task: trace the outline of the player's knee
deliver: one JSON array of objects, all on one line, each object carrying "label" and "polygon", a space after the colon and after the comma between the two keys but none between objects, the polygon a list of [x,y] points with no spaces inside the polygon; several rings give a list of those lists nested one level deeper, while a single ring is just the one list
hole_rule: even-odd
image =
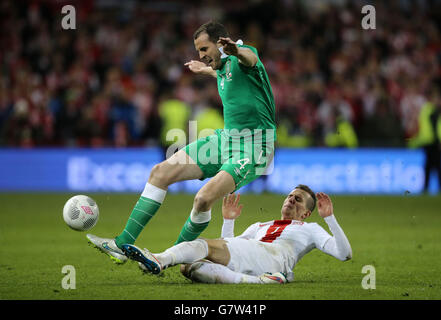
[{"label": "player's knee", "polygon": [[212,200],[210,196],[205,193],[198,192],[200,193],[197,193],[194,199],[194,204],[193,206],[196,211],[200,212],[204,212],[210,210],[212,203],[213,200]]},{"label": "player's knee", "polygon": [[[215,283],[215,274],[211,271],[209,267],[207,271],[207,267],[212,263],[205,260],[201,260],[190,264],[181,264],[180,269],[181,272],[185,277],[194,282],[211,283]],[[203,267],[205,271],[201,272],[201,270]]]},{"label": "player's knee", "polygon": [[167,165],[163,162],[160,163],[155,165],[152,169],[150,173],[149,180],[150,183],[152,183],[157,186],[162,186],[166,187],[172,183],[172,178],[170,174],[170,170],[166,169]]},{"label": "player's knee", "polygon": [[163,169],[162,171],[163,164],[161,163],[157,163],[159,164],[154,165],[152,169],[151,168],[150,177],[148,178],[153,179],[158,179],[163,178]]}]

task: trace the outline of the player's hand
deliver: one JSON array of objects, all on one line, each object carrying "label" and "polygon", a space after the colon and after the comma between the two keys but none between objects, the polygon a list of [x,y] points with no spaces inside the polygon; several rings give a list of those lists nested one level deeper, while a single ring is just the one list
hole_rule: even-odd
[{"label": "player's hand", "polygon": [[241,194],[237,194],[237,197],[234,193],[228,195],[223,198],[222,210],[222,214],[224,219],[235,219],[239,217],[240,216],[243,205],[239,205],[240,195]]},{"label": "player's hand", "polygon": [[197,74],[200,74],[211,75],[214,71],[211,67],[200,61],[194,60],[192,60],[184,64],[186,66],[193,72]]},{"label": "player's hand", "polygon": [[229,38],[219,37],[219,39],[217,42],[217,43],[222,45],[223,48],[223,52],[228,55],[238,56],[238,51],[239,49],[237,45],[234,41]]},{"label": "player's hand", "polygon": [[317,201],[317,206],[319,215],[323,218],[330,216],[333,214],[333,205],[331,200],[329,196],[322,192],[318,192],[320,193],[316,193]]}]

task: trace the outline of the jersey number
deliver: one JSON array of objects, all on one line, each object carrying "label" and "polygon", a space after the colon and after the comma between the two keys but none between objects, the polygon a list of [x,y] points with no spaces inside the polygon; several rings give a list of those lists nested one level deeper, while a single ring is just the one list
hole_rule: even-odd
[{"label": "jersey number", "polygon": [[259,241],[271,243],[272,242],[278,238],[286,227],[287,226],[291,224],[291,221],[281,221],[281,223],[276,222],[267,229],[266,235]]},{"label": "jersey number", "polygon": [[249,158],[245,158],[243,159],[237,160],[237,163],[241,165],[239,169],[240,170],[242,170],[245,166],[247,164],[251,161],[250,160]]}]

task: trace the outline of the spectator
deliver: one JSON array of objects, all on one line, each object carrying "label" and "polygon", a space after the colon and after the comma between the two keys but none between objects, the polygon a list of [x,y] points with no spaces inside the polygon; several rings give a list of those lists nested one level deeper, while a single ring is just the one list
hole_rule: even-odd
[{"label": "spectator", "polygon": [[398,115],[394,113],[390,101],[389,97],[379,97],[375,103],[374,101],[373,113],[367,116],[360,130],[360,139],[363,143],[362,146],[383,147],[405,146],[404,134]]},{"label": "spectator", "polygon": [[441,94],[436,90],[440,90],[436,88],[431,90],[430,101],[432,102],[426,102],[421,109],[419,116],[419,130],[416,136],[409,140],[409,147],[422,147],[425,155],[424,173],[425,173],[424,187],[423,191],[427,192],[429,187],[430,175],[432,170],[436,171],[438,179],[438,185],[441,186]]},{"label": "spectator", "polygon": [[[166,152],[175,152],[182,147],[188,144],[188,129],[187,131],[189,117],[190,113],[190,109],[188,105],[181,101],[173,98],[168,90],[162,97],[159,106],[159,115],[162,123],[161,134],[160,133],[161,145],[164,150],[164,156],[171,156]],[[177,147],[173,150],[168,150],[168,148],[173,145]]]}]

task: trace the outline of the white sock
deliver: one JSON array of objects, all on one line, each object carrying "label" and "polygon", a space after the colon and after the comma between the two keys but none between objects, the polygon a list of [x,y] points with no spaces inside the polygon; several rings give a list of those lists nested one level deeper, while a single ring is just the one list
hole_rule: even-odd
[{"label": "white sock", "polygon": [[154,254],[155,256],[164,268],[174,265],[183,263],[186,264],[190,264],[197,261],[205,258],[208,254],[208,245],[206,241],[202,239],[198,239],[188,242],[183,242],[168,249],[162,253]]},{"label": "white sock", "polygon": [[197,262],[191,267],[190,271],[191,279],[194,281],[204,283],[217,283],[228,284],[251,283],[261,283],[258,277],[247,275],[237,272],[233,271],[224,265],[206,262]]},{"label": "white sock", "polygon": [[151,199],[157,202],[162,204],[163,201],[166,195],[167,191],[157,187],[147,182],[143,191],[141,195],[143,197]]},{"label": "white sock", "polygon": [[190,218],[192,222],[200,224],[208,222],[211,220],[211,209],[205,212],[198,212],[193,208],[192,208],[190,216]]}]

